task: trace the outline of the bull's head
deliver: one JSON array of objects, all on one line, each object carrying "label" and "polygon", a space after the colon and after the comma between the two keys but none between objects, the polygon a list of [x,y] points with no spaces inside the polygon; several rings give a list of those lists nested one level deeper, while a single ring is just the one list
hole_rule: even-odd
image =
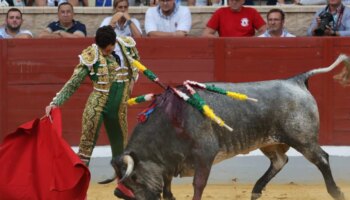
[{"label": "bull's head", "polygon": [[130,200],[159,200],[160,198],[163,186],[162,170],[160,169],[159,165],[149,161],[145,162],[138,160],[135,154],[131,153],[121,155],[112,161],[112,165],[116,172],[119,182],[114,194],[119,198]]}]

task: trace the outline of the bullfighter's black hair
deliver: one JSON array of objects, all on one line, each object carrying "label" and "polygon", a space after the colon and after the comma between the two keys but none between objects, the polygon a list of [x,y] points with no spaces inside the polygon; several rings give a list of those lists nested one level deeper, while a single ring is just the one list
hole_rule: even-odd
[{"label": "bullfighter's black hair", "polygon": [[99,28],[98,28],[96,32],[95,41],[97,45],[101,48],[105,48],[109,45],[114,45],[116,42],[116,34],[112,27],[110,26],[104,26]]}]

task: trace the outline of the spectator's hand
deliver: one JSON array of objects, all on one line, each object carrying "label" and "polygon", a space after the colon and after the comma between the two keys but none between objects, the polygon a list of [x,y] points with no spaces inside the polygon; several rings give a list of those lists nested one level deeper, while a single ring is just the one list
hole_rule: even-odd
[{"label": "spectator's hand", "polygon": [[57,31],[52,32],[53,35],[56,35],[54,36],[58,38],[62,37],[61,32],[63,31],[59,30]]},{"label": "spectator's hand", "polygon": [[326,28],[324,34],[326,36],[332,36],[333,32],[334,32],[330,26],[326,26]]},{"label": "spectator's hand", "polygon": [[117,23],[124,15],[124,13],[120,12],[118,12],[114,14],[110,22],[110,25],[113,27],[115,27]]},{"label": "spectator's hand", "polygon": [[317,26],[318,27],[319,27],[321,23],[321,21],[320,17],[318,17],[316,18]]},{"label": "spectator's hand", "polygon": [[173,32],[173,36],[187,36],[187,32],[183,31],[175,31],[177,32]]},{"label": "spectator's hand", "polygon": [[123,17],[127,20],[130,20],[131,18],[128,12],[126,11],[125,11],[123,16],[125,16]]},{"label": "spectator's hand", "polygon": [[317,24],[313,29],[312,34],[315,35],[315,30],[318,29],[319,25],[320,26],[321,21],[320,17],[317,17],[316,20]]}]

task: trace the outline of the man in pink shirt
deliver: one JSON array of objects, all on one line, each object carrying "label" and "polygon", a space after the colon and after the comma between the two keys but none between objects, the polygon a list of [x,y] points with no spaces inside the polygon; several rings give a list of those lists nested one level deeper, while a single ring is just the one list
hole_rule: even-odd
[{"label": "man in pink shirt", "polygon": [[216,37],[215,33],[218,32],[219,37],[250,37],[255,35],[255,31],[257,31],[259,35],[265,32],[266,28],[266,23],[258,12],[253,8],[243,6],[245,0],[229,0],[229,6],[221,8],[215,11],[210,20],[208,21],[207,26],[204,30],[202,35],[206,37]]}]

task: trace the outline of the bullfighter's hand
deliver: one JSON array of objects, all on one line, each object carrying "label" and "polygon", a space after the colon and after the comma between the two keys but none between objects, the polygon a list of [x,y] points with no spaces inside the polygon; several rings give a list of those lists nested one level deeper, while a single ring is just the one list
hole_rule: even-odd
[{"label": "bullfighter's hand", "polygon": [[57,107],[56,105],[50,105],[45,108],[45,113],[46,115],[50,120],[52,123],[52,119],[50,114],[52,110],[53,109]]}]

